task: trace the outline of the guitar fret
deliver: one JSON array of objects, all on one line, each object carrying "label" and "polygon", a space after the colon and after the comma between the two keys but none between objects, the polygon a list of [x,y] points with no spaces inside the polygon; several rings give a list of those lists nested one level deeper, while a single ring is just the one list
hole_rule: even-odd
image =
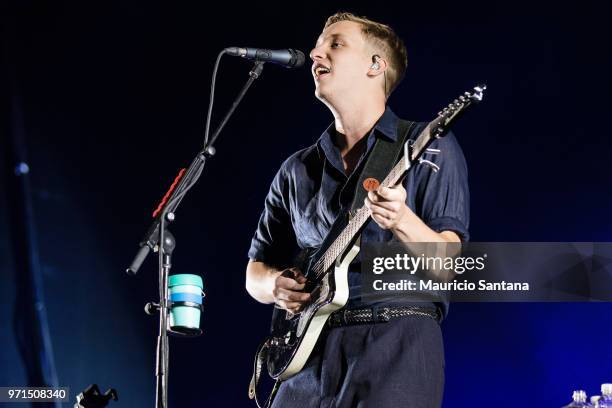
[{"label": "guitar fret", "polygon": [[[316,262],[314,267],[315,275],[317,279],[327,272],[341,253],[345,250],[356,234],[370,217],[369,211],[366,206],[361,206],[345,228],[329,247],[321,258]],[[394,167],[381,185],[387,187],[396,184],[405,168],[404,159],[403,157]]]}]

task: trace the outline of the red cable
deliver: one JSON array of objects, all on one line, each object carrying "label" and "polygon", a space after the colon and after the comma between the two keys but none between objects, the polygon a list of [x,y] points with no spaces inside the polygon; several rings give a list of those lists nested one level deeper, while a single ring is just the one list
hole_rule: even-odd
[{"label": "red cable", "polygon": [[154,212],[153,213],[153,218],[158,217],[156,216],[160,213],[167,202],[170,196],[173,192],[175,190],[176,186],[178,183],[182,178],[186,171],[186,169],[182,168],[177,175],[169,189],[164,196]]}]

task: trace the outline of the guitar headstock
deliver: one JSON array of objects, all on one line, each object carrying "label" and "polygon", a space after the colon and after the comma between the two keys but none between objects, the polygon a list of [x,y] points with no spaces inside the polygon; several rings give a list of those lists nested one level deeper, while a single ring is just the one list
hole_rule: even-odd
[{"label": "guitar headstock", "polygon": [[483,94],[486,89],[485,83],[474,87],[472,92],[466,92],[460,96],[438,113],[438,117],[432,121],[433,129],[432,134],[437,138],[442,137],[446,132],[453,121],[473,104],[478,103],[483,99]]},{"label": "guitar headstock", "polygon": [[450,126],[457,118],[461,114],[472,105],[479,102],[483,99],[483,93],[486,88],[486,84],[475,86],[472,92],[466,92],[438,113],[438,116],[432,121],[428,125],[414,141],[410,140],[404,144],[404,157],[408,158],[404,162],[406,171],[410,168],[411,164],[415,162],[427,164],[435,171],[439,170],[438,165],[421,157],[424,154],[439,154],[440,150],[427,148],[433,140],[443,137],[447,132]]}]

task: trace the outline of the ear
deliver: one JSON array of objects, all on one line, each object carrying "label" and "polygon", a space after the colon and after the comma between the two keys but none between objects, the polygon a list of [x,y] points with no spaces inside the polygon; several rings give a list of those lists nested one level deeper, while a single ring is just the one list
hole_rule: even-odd
[{"label": "ear", "polygon": [[370,77],[375,77],[384,73],[388,67],[387,60],[376,54],[372,56],[372,61],[366,74]]}]

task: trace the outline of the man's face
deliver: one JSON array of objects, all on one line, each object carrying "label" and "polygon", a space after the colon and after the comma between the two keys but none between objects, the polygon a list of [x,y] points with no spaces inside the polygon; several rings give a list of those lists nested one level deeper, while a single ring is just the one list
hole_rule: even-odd
[{"label": "man's face", "polygon": [[309,55],[313,61],[312,72],[316,86],[315,95],[323,101],[330,101],[338,98],[355,96],[360,92],[367,92],[367,73],[372,63],[372,52],[361,31],[362,27],[359,23],[348,21],[341,21],[331,25],[324,30],[317,40],[315,47]]}]

